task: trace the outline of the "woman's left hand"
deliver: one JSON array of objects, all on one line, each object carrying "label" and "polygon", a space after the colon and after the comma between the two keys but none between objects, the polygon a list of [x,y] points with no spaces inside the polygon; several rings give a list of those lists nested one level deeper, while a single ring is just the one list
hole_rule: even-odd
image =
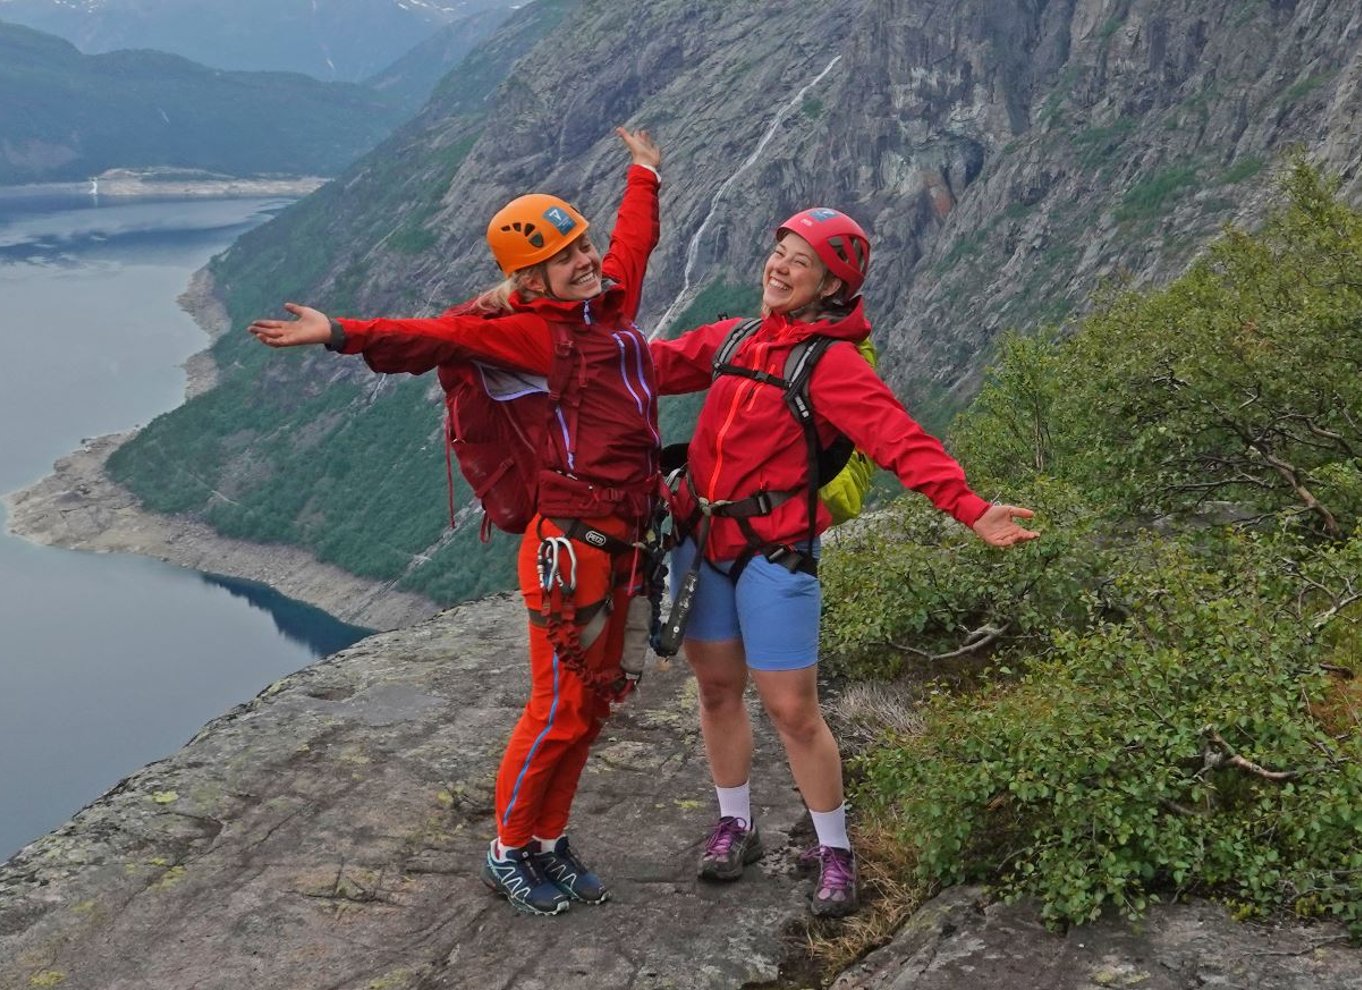
[{"label": "woman's left hand", "polygon": [[621,126],[616,128],[615,132],[630,150],[632,163],[647,166],[655,171],[660,167],[661,151],[647,130],[641,129],[632,132]]},{"label": "woman's left hand", "polygon": [[1030,519],[1035,515],[1032,510],[1016,506],[995,504],[990,506],[971,528],[983,540],[994,547],[1006,547],[1038,537],[1040,533],[1023,528],[1015,519]]}]

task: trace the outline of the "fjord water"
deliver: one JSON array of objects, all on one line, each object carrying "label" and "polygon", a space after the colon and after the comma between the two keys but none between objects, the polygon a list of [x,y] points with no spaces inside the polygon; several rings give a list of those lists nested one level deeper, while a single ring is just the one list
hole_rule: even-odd
[{"label": "fjord water", "polygon": [[[89,554],[41,547],[0,534],[0,861],[59,823],[131,772],[175,750],[209,719],[250,698],[275,679],[352,642],[366,632],[262,588],[130,556]],[[53,461],[92,436],[125,430],[177,405],[184,392],[183,360],[207,343],[203,334],[174,302],[193,272],[245,230],[287,203],[277,199],[118,201],[71,193],[39,195],[0,190],[0,492],[15,490],[47,474]]]}]

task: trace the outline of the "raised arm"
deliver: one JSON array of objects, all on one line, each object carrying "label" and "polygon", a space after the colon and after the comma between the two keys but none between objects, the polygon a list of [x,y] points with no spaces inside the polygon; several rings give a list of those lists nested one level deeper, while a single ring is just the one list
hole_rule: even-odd
[{"label": "raised arm", "polygon": [[631,165],[627,172],[625,189],[608,249],[602,262],[602,273],[623,287],[626,293],[624,312],[632,319],[638,308],[647,261],[660,236],[658,202],[660,150],[646,130],[630,131],[620,126],[616,132],[631,154]]}]

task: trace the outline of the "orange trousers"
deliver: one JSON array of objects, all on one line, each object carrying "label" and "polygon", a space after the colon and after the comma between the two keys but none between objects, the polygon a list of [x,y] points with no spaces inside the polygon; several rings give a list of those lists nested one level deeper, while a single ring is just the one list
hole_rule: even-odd
[{"label": "orange trousers", "polygon": [[[529,624],[530,695],[511,734],[498,771],[495,796],[498,838],[506,846],[525,846],[533,837],[556,838],[566,830],[573,798],[591,746],[610,712],[610,703],[585,685],[579,677],[562,665],[543,625]],[[636,563],[628,553],[619,557],[575,540],[575,603],[580,610],[609,597],[611,605],[604,630],[585,652],[588,669],[607,670],[618,667],[623,645],[628,601],[641,585]],[[518,575],[524,602],[532,615],[539,616],[543,594],[538,569],[542,538],[562,536],[560,529],[537,515],[526,529],[518,554]],[[586,524],[621,539],[632,539],[631,527],[616,519],[587,519]]]}]

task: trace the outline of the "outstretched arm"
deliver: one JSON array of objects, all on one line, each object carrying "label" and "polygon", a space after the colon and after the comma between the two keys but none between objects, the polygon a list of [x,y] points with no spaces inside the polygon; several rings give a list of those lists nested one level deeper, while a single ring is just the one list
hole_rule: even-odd
[{"label": "outstretched arm", "polygon": [[459,360],[480,360],[503,367],[539,374],[546,373],[552,359],[550,336],[545,320],[532,314],[514,313],[491,317],[467,314],[457,307],[437,317],[405,319],[381,318],[369,320],[331,319],[318,309],[287,302],[284,307],[298,318],[291,320],[256,319],[247,329],[263,343],[275,348],[322,343],[344,354],[362,354],[369,367],[376,372],[422,374],[445,362]]},{"label": "outstretched arm", "polygon": [[261,342],[268,346],[277,348],[330,342],[332,334],[330,317],[317,309],[286,301],[284,308],[298,318],[291,320],[256,319],[247,329]]},{"label": "outstretched arm", "polygon": [[938,439],[927,432],[909,416],[890,389],[852,348],[839,345],[830,347],[813,371],[811,397],[815,410],[880,465],[896,474],[902,484],[926,495],[939,509],[947,512],[992,546],[1005,547],[1038,537],[1038,533],[1021,527],[1015,520],[1033,518],[1032,510],[1011,505],[987,503],[969,488],[962,467],[946,451]]}]

